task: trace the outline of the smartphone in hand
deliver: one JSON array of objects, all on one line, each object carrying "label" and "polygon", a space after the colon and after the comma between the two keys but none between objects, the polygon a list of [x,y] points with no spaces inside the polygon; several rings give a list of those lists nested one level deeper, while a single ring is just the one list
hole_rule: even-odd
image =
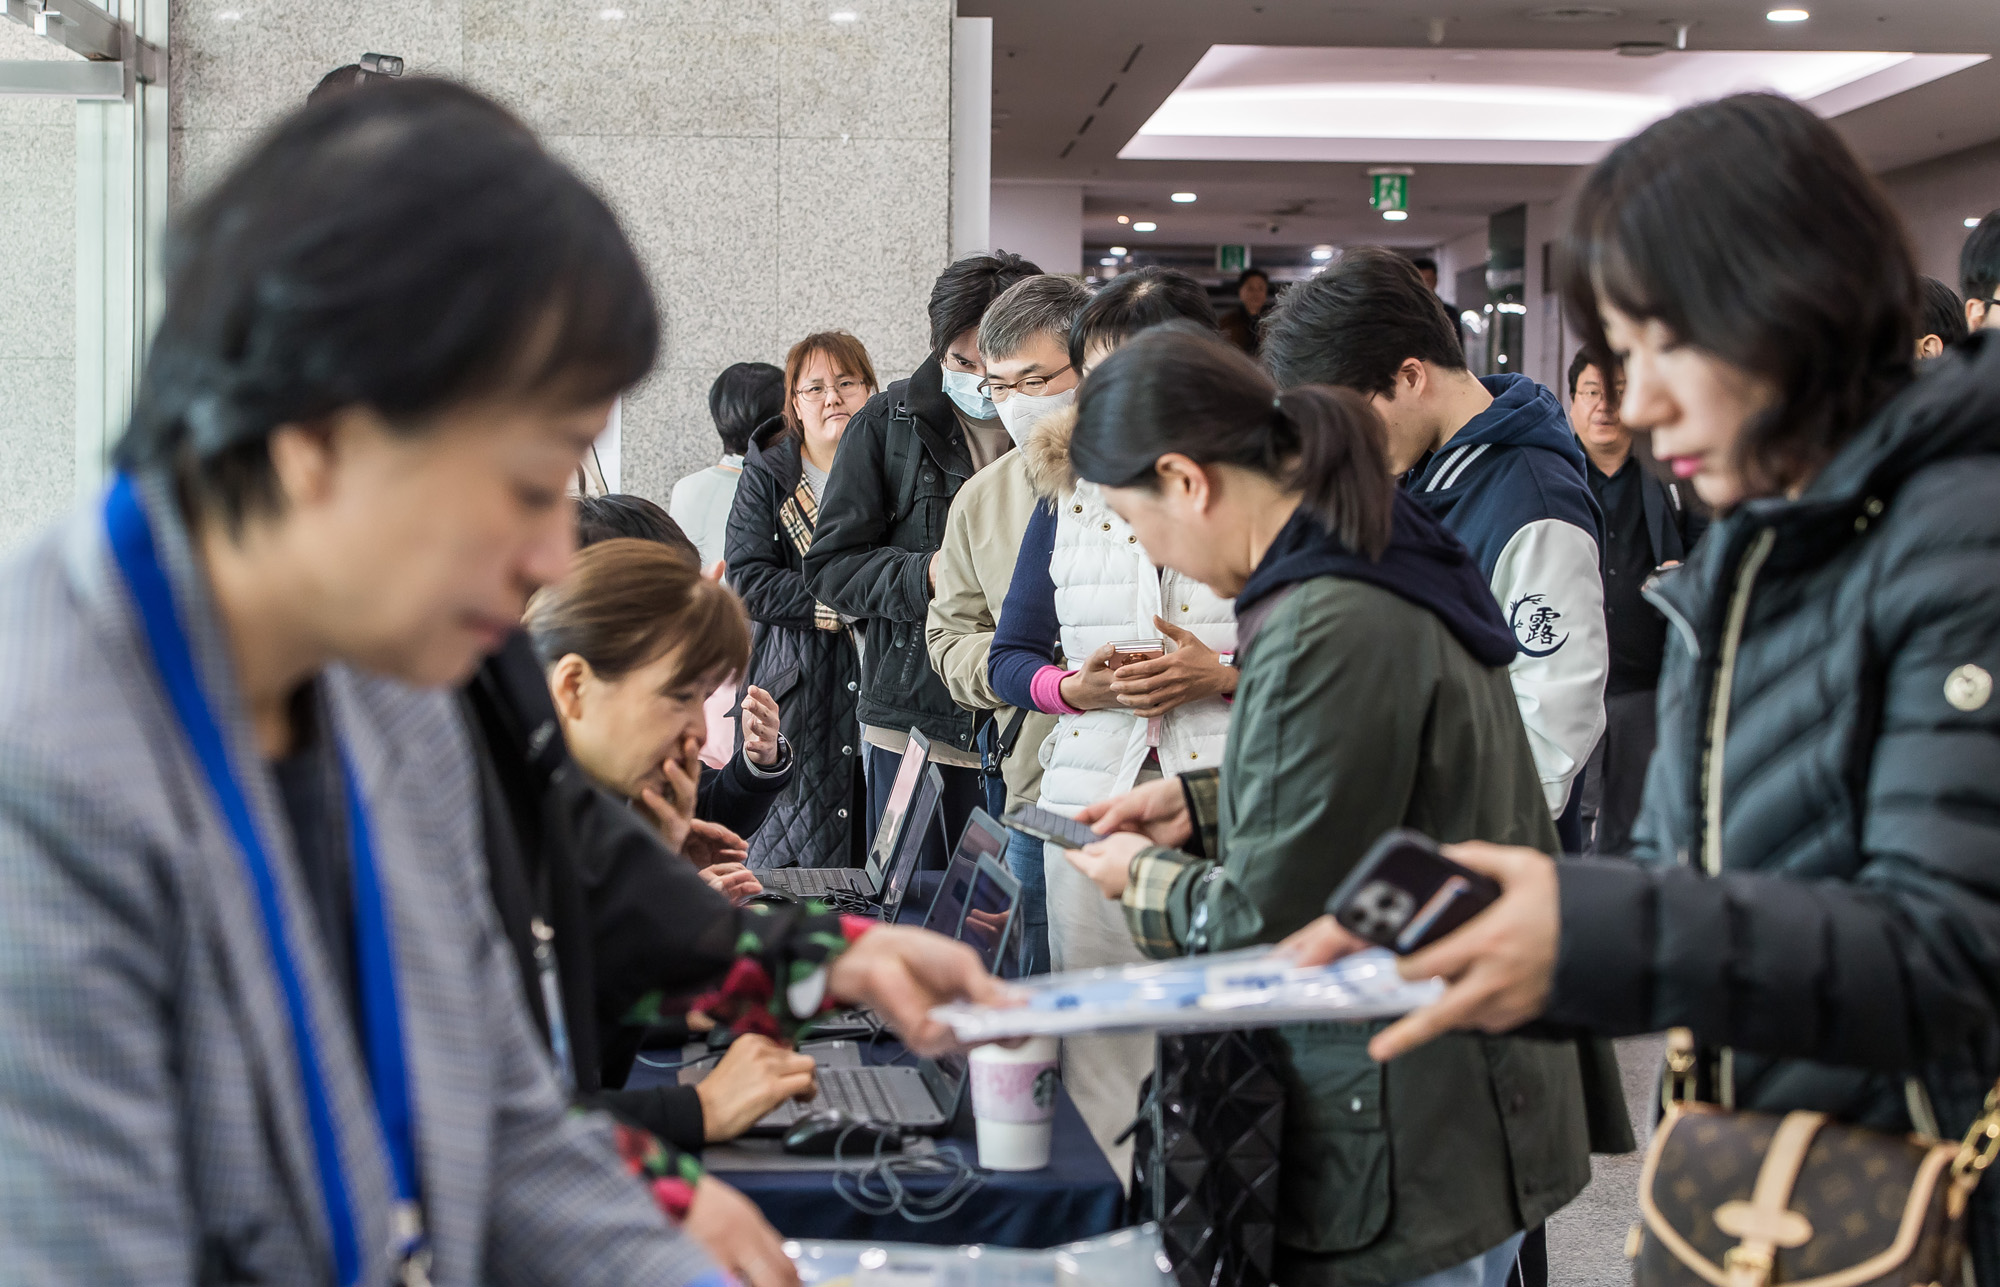
[{"label": "smartphone in hand", "polygon": [[1412,829],[1395,829],[1383,835],[1328,899],[1325,910],[1340,924],[1363,939],[1403,955],[1417,951],[1458,928],[1498,898],[1501,891],[1497,882],[1443,856],[1434,840]]}]

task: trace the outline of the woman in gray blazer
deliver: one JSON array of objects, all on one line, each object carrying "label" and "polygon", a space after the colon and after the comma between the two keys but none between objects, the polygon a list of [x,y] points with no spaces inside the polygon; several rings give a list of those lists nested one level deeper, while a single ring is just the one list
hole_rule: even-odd
[{"label": "woman in gray blazer", "polygon": [[[564,489],[616,397],[653,362],[659,326],[640,268],[609,210],[508,115],[467,89],[416,79],[315,104],[277,126],[178,228],[165,313],[110,492],[0,566],[0,1245],[6,1279],[40,1283],[694,1283],[720,1280],[621,1167],[601,1120],[571,1113],[524,1014],[519,982],[487,901],[469,753],[447,692],[514,627],[529,592],[563,572],[574,540]],[[786,978],[767,1014],[718,994],[724,1012],[781,1030],[834,994],[863,998],[911,1020],[916,1045],[942,1044],[921,1018],[931,1001],[993,993],[968,950],[882,929],[841,950],[843,925],[805,910],[774,912],[737,975]],[[766,1266],[752,1281],[784,1281],[789,1266]]]}]

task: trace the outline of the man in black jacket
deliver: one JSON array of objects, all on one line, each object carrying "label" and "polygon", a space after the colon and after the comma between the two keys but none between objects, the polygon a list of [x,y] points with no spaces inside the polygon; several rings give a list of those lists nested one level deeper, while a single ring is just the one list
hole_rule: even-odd
[{"label": "man in black jacket", "polygon": [[[941,807],[946,833],[955,838],[984,794],[975,744],[981,714],[959,708],[929,662],[924,631],[936,562],[952,497],[971,476],[1013,447],[981,385],[985,373],[977,343],[979,323],[989,304],[1012,284],[1041,270],[1015,254],[969,255],[948,267],[935,283],[929,304],[932,353],[911,377],[888,385],[849,420],[825,490],[804,572],[816,599],[861,624],[864,638],[859,712],[868,758],[870,840],[910,727],[926,734],[945,786]],[[926,866],[943,866],[946,850],[935,834],[926,839]]]},{"label": "man in black jacket", "polygon": [[1664,481],[1632,453],[1633,436],[1618,417],[1622,378],[1579,350],[1568,371],[1570,422],[1587,458],[1587,481],[1603,514],[1602,576],[1610,661],[1605,696],[1607,727],[1587,767],[1583,800],[1588,852],[1615,856],[1627,852],[1655,739],[1656,690],[1665,647],[1666,618],[1641,596],[1641,588],[1656,569],[1682,562],[1708,523],[1685,484]]}]

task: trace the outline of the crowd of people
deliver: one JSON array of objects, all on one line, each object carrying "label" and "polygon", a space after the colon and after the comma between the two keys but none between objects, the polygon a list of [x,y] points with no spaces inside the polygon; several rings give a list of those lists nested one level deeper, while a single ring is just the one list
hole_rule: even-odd
[{"label": "crowd of people", "polygon": [[[614,400],[650,370],[664,337],[643,271],[611,211],[518,121],[467,88],[420,78],[321,96],[277,127],[179,220],[165,311],[110,490],[0,568],[0,1244],[22,1282],[655,1283],[795,1283],[777,1231],[698,1159],[815,1083],[797,1040],[834,1003],[871,1005],[917,1051],[948,1046],[935,1004],[1006,999],[969,947],[765,888],[774,869],[860,867],[914,734],[943,783],[932,867],[973,817],[1037,803],[1096,830],[1082,850],[1012,836],[1021,933],[1000,974],[1068,970],[1282,942],[1309,964],[1364,947],[1322,909],[1377,836],[1414,827],[1501,888],[1492,908],[1402,964],[1446,984],[1440,1000],[1391,1023],[1283,1025],[1272,1033],[1286,1106],[1274,1275],[1288,1287],[1538,1287],[1537,1231],[1591,1180],[1590,1154],[1634,1147],[1610,1037],[1687,1027],[1693,1080],[1719,1104],[1957,1137],[1982,1117],[2000,1048],[2000,350],[2000,211],[1967,241],[1960,293],[1917,274],[1895,213],[1831,128],[1788,99],[1746,94],[1682,110],[1613,150],[1582,182],[1560,245],[1561,292],[1585,339],[1561,389],[1471,370],[1432,264],[1363,246],[1281,293],[1252,269],[1223,317],[1187,274],[1140,267],[1093,290],[999,250],[951,263],[929,296],[930,357],[886,387],[857,336],[826,329],[717,378],[709,402],[724,454],[669,498],[568,495]],[[1065,1041],[1062,1079],[1119,1170],[1154,1041],[1097,1035]],[[640,1049],[722,1031],[734,1040],[698,1085],[624,1089]],[[2000,1282],[2000,1194],[1973,1197],[1970,1263]]]}]

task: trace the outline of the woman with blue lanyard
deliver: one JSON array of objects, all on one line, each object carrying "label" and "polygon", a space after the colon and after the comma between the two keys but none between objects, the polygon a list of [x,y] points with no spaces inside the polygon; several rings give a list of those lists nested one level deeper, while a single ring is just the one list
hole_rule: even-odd
[{"label": "woman with blue lanyard", "polygon": [[[161,326],[109,492],[0,566],[0,1239],[8,1278],[41,1283],[688,1284],[723,1281],[692,1241],[679,1237],[618,1161],[601,1118],[571,1114],[523,1007],[519,980],[486,897],[472,761],[448,691],[514,628],[529,592],[563,572],[575,538],[564,489],[618,394],[647,372],[658,344],[657,313],[632,250],[606,207],[507,113],[464,88],[420,79],[317,103],[276,126],[178,227]],[[840,922],[799,913],[785,932],[741,938],[730,978],[763,971],[777,1026],[839,994],[885,1007],[919,1048],[944,1044],[923,1015],[936,1000],[993,994],[969,953],[937,939],[874,931],[851,946]]]}]

